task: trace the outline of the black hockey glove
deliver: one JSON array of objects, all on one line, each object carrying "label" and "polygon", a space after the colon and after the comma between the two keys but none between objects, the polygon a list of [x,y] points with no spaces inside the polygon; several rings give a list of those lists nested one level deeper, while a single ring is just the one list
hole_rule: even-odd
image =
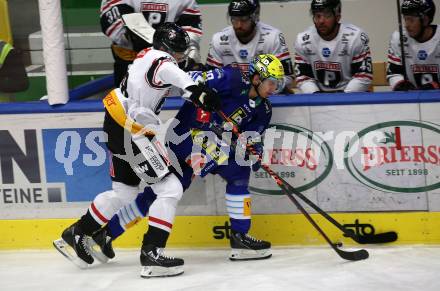
[{"label": "black hockey glove", "polygon": [[406,80],[401,80],[394,86],[393,91],[403,91],[416,90],[416,87],[410,82]]},{"label": "black hockey glove", "polygon": [[[261,161],[263,157],[264,151],[263,143],[260,141],[255,142],[250,139],[246,140],[241,134],[239,138],[237,141],[237,145],[241,147],[242,147],[245,152],[245,154],[244,159],[247,161],[251,160],[252,166],[251,164],[252,171],[256,172],[257,171],[261,168]],[[252,148],[254,152],[252,152],[248,149]]]},{"label": "black hockey glove", "polygon": [[263,157],[264,152],[263,151],[263,144],[260,142],[252,144],[252,146],[256,153],[258,157],[258,159],[254,161],[253,160],[252,169],[255,172],[259,170],[261,167],[261,160]]},{"label": "black hockey glove", "polygon": [[191,71],[205,71],[204,64],[200,63],[197,63],[194,59],[190,58],[186,58],[186,59],[182,61],[178,64],[180,69],[181,69],[186,72]]},{"label": "black hockey glove", "polygon": [[185,89],[191,92],[190,100],[197,106],[201,107],[203,110],[212,112],[221,109],[221,101],[219,96],[216,91],[202,84],[194,85],[189,86]]},{"label": "black hockey glove", "polygon": [[427,83],[421,86],[420,89],[423,90],[439,90],[440,88],[440,84],[438,82],[432,81],[434,82]]}]

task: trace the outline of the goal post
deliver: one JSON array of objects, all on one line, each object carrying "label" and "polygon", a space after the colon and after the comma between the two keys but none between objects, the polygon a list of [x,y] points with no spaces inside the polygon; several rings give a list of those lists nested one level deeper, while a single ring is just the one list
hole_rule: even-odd
[{"label": "goal post", "polygon": [[46,77],[46,82],[48,101],[50,105],[65,104],[69,101],[68,89],[67,70],[65,57],[64,34],[60,0],[38,0],[39,8],[41,29],[43,46],[43,54]]}]

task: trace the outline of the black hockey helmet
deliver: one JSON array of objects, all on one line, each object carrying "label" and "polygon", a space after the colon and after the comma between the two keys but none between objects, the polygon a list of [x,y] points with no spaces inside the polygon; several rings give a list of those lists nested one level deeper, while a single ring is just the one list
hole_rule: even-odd
[{"label": "black hockey helmet", "polygon": [[320,11],[328,10],[332,11],[335,15],[339,15],[341,12],[341,1],[339,0],[312,0],[311,5],[310,11],[312,15],[317,12],[322,12]]},{"label": "black hockey helmet", "polygon": [[165,48],[165,51],[172,53],[175,52],[185,52],[188,48],[190,43],[190,39],[186,31],[179,26],[174,23],[170,22],[166,22],[158,26],[153,36],[153,48],[158,49]]},{"label": "black hockey helmet", "polygon": [[436,8],[434,2],[431,0],[404,0],[401,6],[401,10],[403,15],[413,15],[421,17],[421,18],[426,15],[430,19],[430,23],[432,22],[435,14]]},{"label": "black hockey helmet", "polygon": [[229,4],[228,8],[228,12],[229,16],[250,16],[253,20],[257,19],[257,13],[259,6],[259,1],[251,0],[232,0]]}]

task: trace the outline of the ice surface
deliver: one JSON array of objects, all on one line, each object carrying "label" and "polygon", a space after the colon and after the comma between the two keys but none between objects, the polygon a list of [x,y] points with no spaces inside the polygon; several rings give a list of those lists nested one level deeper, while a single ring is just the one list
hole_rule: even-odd
[{"label": "ice surface", "polygon": [[258,261],[232,262],[227,259],[229,251],[225,249],[219,250],[190,250],[174,249],[166,251],[166,255],[178,256],[185,259],[185,273],[179,277],[143,279],[139,275],[139,250],[116,250],[116,259],[105,265],[97,263],[87,270],[80,270],[59,254],[56,250],[30,251],[0,251],[0,291],[7,291],[90,291],[191,290],[242,290],[263,291],[286,290],[361,291],[365,290],[378,291],[411,290],[440,291],[440,247],[414,246],[416,247],[367,247],[371,257],[365,261],[348,262],[341,259],[329,248],[275,248],[271,259]]}]

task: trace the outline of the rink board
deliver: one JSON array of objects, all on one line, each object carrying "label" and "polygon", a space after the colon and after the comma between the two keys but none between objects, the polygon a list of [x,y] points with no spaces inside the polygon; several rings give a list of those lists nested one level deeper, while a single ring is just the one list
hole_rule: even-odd
[{"label": "rink board", "polygon": [[[329,94],[313,97],[302,95],[275,97],[271,131],[274,137],[265,145],[265,161],[269,162],[272,168],[325,211],[339,213],[352,213],[347,218],[353,225],[356,215],[365,215],[368,220],[383,216],[374,229],[398,230],[393,223],[407,215],[417,215],[416,220],[421,231],[418,242],[440,243],[438,236],[422,232],[430,225],[440,230],[440,220],[431,219],[440,209],[440,97],[438,93],[414,92],[397,94],[386,93],[333,95]],[[65,225],[64,220],[81,216],[97,194],[110,188],[111,182],[108,175],[109,164],[105,144],[106,137],[102,130],[103,109],[99,100],[82,103],[72,103],[54,109],[39,103],[0,107],[0,222],[6,226],[1,229],[16,229],[1,236],[17,243],[24,230],[52,223],[44,232],[58,234]],[[196,178],[180,202],[177,211],[177,224],[206,219],[212,229],[221,217],[226,216],[224,196],[225,183],[218,176],[209,176],[204,179]],[[251,175],[250,191],[253,195],[252,214],[267,219],[278,215],[288,222],[290,218],[303,219],[297,210],[262,170]],[[306,223],[278,241],[282,244],[323,242],[300,230],[307,229]],[[170,99],[160,116],[165,120],[175,115],[179,105],[178,99]],[[194,245],[217,245],[194,235],[187,241]],[[184,235],[181,239],[176,236],[173,240],[174,245],[185,245]],[[417,243],[409,238],[401,242]],[[42,235],[39,239],[47,243],[46,236]],[[254,222],[253,229],[261,227]],[[182,228],[175,226],[176,234]],[[270,237],[277,237],[275,230]],[[13,243],[5,243],[4,248]]]},{"label": "rink board", "polygon": [[[405,213],[345,213],[331,214],[337,221],[356,232],[365,235],[395,230],[398,234],[398,241],[386,245],[440,244],[440,228],[438,227],[440,219],[440,212],[407,212]],[[38,219],[34,220],[0,220],[0,249],[41,249],[52,248],[52,241],[59,238],[62,231],[76,220],[73,219]],[[286,214],[282,215],[257,215],[253,216],[251,234],[258,238],[270,241],[274,246],[293,245],[321,245],[326,243],[323,239],[302,214]],[[230,227],[227,216],[178,216],[173,226],[173,230],[167,245],[173,247],[195,248],[200,247],[218,247],[229,248]],[[132,248],[140,246],[147,227],[145,219],[129,229],[115,241],[115,247],[122,248]],[[334,242],[342,242],[346,245],[355,245],[355,242],[344,237],[341,232],[318,214],[313,214],[313,218]]]}]

